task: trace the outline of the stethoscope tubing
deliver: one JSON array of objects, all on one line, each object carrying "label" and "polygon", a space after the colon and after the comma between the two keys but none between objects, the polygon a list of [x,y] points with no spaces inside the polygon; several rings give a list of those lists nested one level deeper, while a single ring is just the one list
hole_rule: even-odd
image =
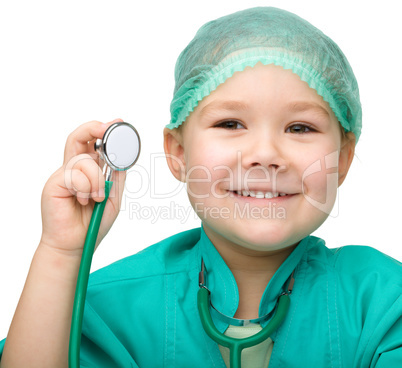
[{"label": "stethoscope tubing", "polygon": [[103,213],[108,199],[113,182],[106,180],[105,183],[105,197],[103,201],[95,203],[85,241],[78,275],[73,307],[68,356],[69,368],[80,368],[80,350],[82,325],[89,275],[94,251]]},{"label": "stethoscope tubing", "polygon": [[230,349],[230,368],[241,368],[241,356],[242,350],[248,347],[254,346],[266,340],[281,324],[285,318],[289,308],[290,303],[290,299],[289,295],[285,293],[280,296],[275,314],[267,325],[258,333],[249,337],[237,339],[225,335],[218,330],[214,324],[210,313],[209,306],[210,291],[204,287],[200,287],[197,296],[197,304],[201,322],[205,331],[210,338],[217,343]]}]

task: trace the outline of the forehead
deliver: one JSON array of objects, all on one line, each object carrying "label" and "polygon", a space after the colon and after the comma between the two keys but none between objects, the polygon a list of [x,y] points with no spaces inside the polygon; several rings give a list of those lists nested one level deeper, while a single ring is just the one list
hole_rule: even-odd
[{"label": "forehead", "polygon": [[298,76],[290,70],[286,70],[279,66],[273,65],[265,65],[258,63],[253,68],[249,67],[242,71],[235,73],[223,83],[218,86],[213,92],[202,100],[190,115],[196,115],[199,119],[214,112],[214,111],[243,112],[253,109],[266,113],[273,109],[279,109],[289,112],[302,112],[310,110],[336,120],[333,111],[320,95]]}]

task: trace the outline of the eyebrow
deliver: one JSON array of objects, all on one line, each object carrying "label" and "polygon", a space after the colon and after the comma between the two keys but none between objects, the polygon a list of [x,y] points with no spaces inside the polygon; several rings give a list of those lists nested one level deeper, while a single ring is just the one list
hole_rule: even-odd
[{"label": "eyebrow", "polygon": [[319,104],[314,102],[296,101],[298,102],[293,102],[288,105],[286,109],[291,112],[295,113],[302,112],[311,111],[315,111],[321,115],[322,115],[327,118],[330,118],[330,115],[326,108]]},{"label": "eyebrow", "polygon": [[[240,112],[245,111],[249,109],[249,105],[241,101],[233,100],[215,100],[202,108],[200,112],[200,117],[205,115],[214,110],[223,110],[231,112]],[[330,118],[330,115],[326,108],[319,104],[314,102],[299,101],[289,103],[285,108],[285,111],[288,111],[292,113],[299,113],[309,111],[314,111],[326,118]]]},{"label": "eyebrow", "polygon": [[231,112],[235,111],[238,112],[245,111],[249,109],[249,105],[241,101],[231,100],[216,100],[203,107],[201,111],[200,112],[200,117],[201,117],[206,114],[212,110],[223,110]]}]

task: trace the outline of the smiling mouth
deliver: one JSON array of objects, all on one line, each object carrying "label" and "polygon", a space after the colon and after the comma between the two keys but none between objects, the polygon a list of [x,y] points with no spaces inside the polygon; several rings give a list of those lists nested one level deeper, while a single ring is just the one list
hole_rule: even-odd
[{"label": "smiling mouth", "polygon": [[250,197],[258,199],[269,199],[278,197],[282,197],[291,196],[292,194],[283,193],[279,192],[257,191],[239,190],[237,191],[230,191],[234,194],[238,196],[245,197]]}]

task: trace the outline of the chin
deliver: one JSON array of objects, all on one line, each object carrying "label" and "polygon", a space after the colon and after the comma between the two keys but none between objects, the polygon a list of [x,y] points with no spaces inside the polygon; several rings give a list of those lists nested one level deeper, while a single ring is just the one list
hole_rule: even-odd
[{"label": "chin", "polygon": [[263,236],[258,236],[254,233],[253,236],[247,238],[249,239],[245,239],[243,246],[249,249],[260,251],[270,251],[282,249],[293,244],[292,242],[289,242],[289,239],[283,236],[276,234],[271,234]]},{"label": "chin", "polygon": [[231,235],[235,237],[232,242],[236,242],[239,245],[245,248],[260,251],[271,251],[285,248],[294,244],[301,240],[290,231],[282,224],[276,224],[258,225],[254,226],[250,225],[243,229],[237,228]]}]

